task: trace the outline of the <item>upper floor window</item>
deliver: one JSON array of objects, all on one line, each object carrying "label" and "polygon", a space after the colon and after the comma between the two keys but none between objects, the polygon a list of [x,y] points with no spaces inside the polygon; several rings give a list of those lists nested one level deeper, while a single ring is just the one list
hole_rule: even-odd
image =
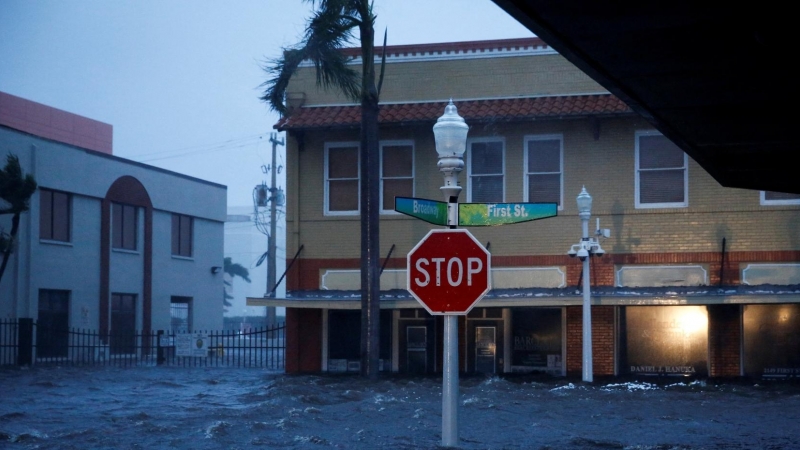
[{"label": "upper floor window", "polygon": [[529,202],[557,203],[560,210],[563,203],[563,139],[561,135],[532,135],[525,137],[525,152],[524,157],[525,177],[524,181],[525,197],[524,201]]},{"label": "upper floor window", "polygon": [[116,203],[112,203],[112,247],[118,249],[137,250],[137,208],[131,205]]},{"label": "upper floor window", "polygon": [[329,143],[325,145],[324,166],[325,192],[324,203],[324,210],[327,215],[359,214],[359,145],[356,141],[346,143]]},{"label": "upper floor window", "polygon": [[468,140],[467,169],[468,174],[467,201],[472,202],[483,202],[488,203],[504,201],[504,140],[500,138],[480,138]]},{"label": "upper floor window", "polygon": [[193,218],[189,216],[178,214],[172,214],[172,254],[177,256],[192,257],[193,228]]},{"label": "upper floor window", "polygon": [[381,153],[381,212],[394,212],[394,200],[395,196],[408,197],[413,197],[414,193],[414,147],[412,141],[384,141],[380,143]]},{"label": "upper floor window", "polygon": [[636,177],[635,184],[636,196],[635,207],[640,208],[681,207],[688,206],[688,158],[682,150],[660,133],[655,131],[641,131],[636,133]]},{"label": "upper floor window", "polygon": [[770,191],[760,191],[760,205],[796,205],[800,204],[800,194],[795,194]]},{"label": "upper floor window", "polygon": [[45,189],[40,189],[40,214],[39,218],[40,230],[40,239],[66,242],[70,242],[71,238],[70,234],[71,216],[71,195],[66,193]]}]

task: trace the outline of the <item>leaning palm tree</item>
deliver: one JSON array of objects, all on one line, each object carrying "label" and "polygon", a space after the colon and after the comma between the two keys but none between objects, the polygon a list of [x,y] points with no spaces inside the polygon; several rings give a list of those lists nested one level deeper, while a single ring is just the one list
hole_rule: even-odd
[{"label": "leaning palm tree", "polygon": [[[302,61],[309,60],[315,65],[317,85],[326,89],[337,89],[361,105],[360,161],[361,260],[361,296],[362,316],[361,339],[361,375],[375,379],[379,369],[379,200],[379,162],[378,123],[380,80],[376,86],[374,55],[374,23],[376,17],[368,0],[304,0],[311,2],[316,9],[307,24],[302,41],[296,46],[284,49],[282,56],[265,69],[271,76],[262,86],[266,88],[261,99],[269,104],[272,109],[283,114],[287,113],[284,98],[290,79]],[[356,28],[359,33],[362,63],[360,75],[348,66],[348,58],[340,51],[353,41]]]},{"label": "leaning palm tree", "polygon": [[0,280],[1,280],[15,246],[21,214],[29,210],[29,200],[37,188],[37,183],[31,174],[24,175],[17,155],[8,154],[5,167],[0,172],[0,215],[11,214],[11,230],[7,233],[0,227],[0,254],[2,254],[2,262],[0,262]]},{"label": "leaning palm tree", "polygon": [[232,262],[232,257],[224,257],[224,266],[223,271],[225,275],[224,284],[224,291],[223,304],[226,311],[233,304],[228,300],[232,300],[234,297],[229,294],[229,290],[232,290],[234,278],[237,276],[249,283],[251,282],[249,275],[249,270],[240,264]]}]

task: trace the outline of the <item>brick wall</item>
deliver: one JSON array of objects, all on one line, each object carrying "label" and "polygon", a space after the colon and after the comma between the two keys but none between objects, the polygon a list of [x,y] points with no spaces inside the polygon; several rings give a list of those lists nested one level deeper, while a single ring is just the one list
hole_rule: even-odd
[{"label": "brick wall", "polygon": [[709,365],[711,377],[738,377],[741,373],[741,356],[740,345],[742,337],[741,318],[741,307],[737,305],[708,305],[708,312]]},{"label": "brick wall", "polygon": [[[593,376],[607,376],[615,374],[615,320],[614,307],[608,306],[592,306],[592,344]],[[583,307],[566,307],[567,321],[566,338],[567,336],[566,367],[568,376],[580,376],[582,372],[583,345],[582,334],[583,330],[582,321]]]},{"label": "brick wall", "polygon": [[[591,258],[591,286],[615,286],[615,266],[620,265],[657,264],[708,264],[709,285],[718,285],[720,278],[721,256],[720,252],[695,252],[683,253],[617,254]],[[360,260],[353,258],[299,258],[287,273],[287,289],[292,290],[312,290],[319,289],[321,271],[325,269],[360,269]],[[563,255],[496,256],[492,255],[492,267],[566,266],[567,270],[566,278],[567,286],[579,287],[581,279],[582,265],[580,260]],[[747,262],[800,262],[800,251],[750,251],[748,252],[727,252],[725,256],[724,285],[735,285],[740,283],[739,264]],[[406,258],[391,257],[386,264],[386,269],[406,269]]]},{"label": "brick wall", "polygon": [[285,368],[286,373],[319,373],[322,369],[322,310],[314,309],[286,308],[286,335]]}]

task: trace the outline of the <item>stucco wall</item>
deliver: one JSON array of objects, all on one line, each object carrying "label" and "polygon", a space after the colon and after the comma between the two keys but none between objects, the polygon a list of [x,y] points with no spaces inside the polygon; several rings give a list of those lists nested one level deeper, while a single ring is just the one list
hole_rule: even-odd
[{"label": "stucco wall", "polygon": [[[29,211],[22,215],[18,247],[0,284],[0,317],[37,317],[39,289],[70,290],[70,326],[96,329],[100,320],[98,309],[101,286],[101,203],[112,184],[121,177],[130,176],[142,183],[154,207],[153,228],[152,329],[169,328],[169,302],[172,295],[193,297],[193,323],[196,328],[219,329],[222,325],[223,274],[211,274],[211,266],[223,266],[223,225],[226,215],[226,187],[164,170],[41,138],[0,126],[0,148],[18,155],[24,172],[33,174],[41,188],[63,191],[72,194],[71,239],[67,244],[39,240],[39,190],[32,196]],[[143,316],[145,218],[144,209],[139,207],[137,249],[133,252],[110,250],[109,291],[113,293],[137,294],[137,327],[141,327]],[[187,260],[171,256],[171,213],[194,216],[193,256]],[[10,217],[0,216],[0,223],[7,231],[10,226]]]}]

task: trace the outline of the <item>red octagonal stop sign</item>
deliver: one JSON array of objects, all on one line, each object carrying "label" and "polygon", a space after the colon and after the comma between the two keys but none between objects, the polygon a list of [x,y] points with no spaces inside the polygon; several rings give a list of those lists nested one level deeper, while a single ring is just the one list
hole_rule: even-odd
[{"label": "red octagonal stop sign", "polygon": [[474,305],[490,290],[490,272],[491,258],[489,252],[465,229],[433,229],[409,252],[407,259],[407,289],[426,309],[432,315],[466,315]]}]

